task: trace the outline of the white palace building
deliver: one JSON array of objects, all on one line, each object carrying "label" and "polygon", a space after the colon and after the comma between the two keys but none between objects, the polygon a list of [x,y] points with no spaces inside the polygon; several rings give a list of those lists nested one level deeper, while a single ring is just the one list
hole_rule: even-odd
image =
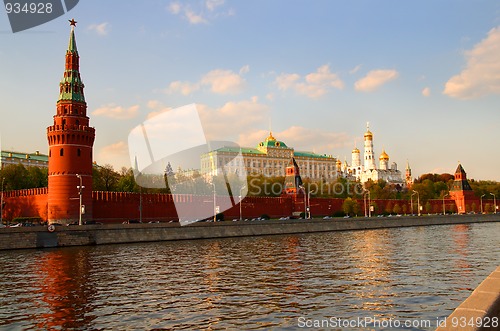
[{"label": "white palace building", "polygon": [[378,159],[379,163],[378,168],[376,165],[376,159],[373,147],[373,133],[369,130],[369,126],[367,123],[367,130],[364,135],[364,144],[363,163],[361,159],[361,153],[359,149],[355,147],[352,152],[351,166],[345,161],[343,165],[338,159],[337,162],[337,168],[339,172],[338,176],[341,177],[357,180],[363,183],[367,182],[369,180],[376,182],[379,180],[383,180],[390,184],[397,185],[401,187],[407,186],[411,181],[411,170],[408,163],[407,164],[405,178],[399,169],[398,171],[396,162],[392,162],[389,167],[389,156],[384,149]]},{"label": "white palace building", "polygon": [[[269,136],[263,141],[258,144],[256,148],[244,147],[222,147],[201,155],[201,172],[213,176],[218,176],[223,166],[225,173],[237,173],[241,166],[244,166],[248,175],[263,175],[267,177],[285,176],[286,167],[292,157],[294,157],[299,167],[300,173],[303,178],[308,178],[314,181],[323,180],[326,182],[334,181],[337,177],[336,159],[332,155],[322,154],[318,154],[311,152],[297,151],[278,140],[270,132]],[[241,152],[242,158],[235,158]],[[244,162],[242,165],[237,162]]]}]

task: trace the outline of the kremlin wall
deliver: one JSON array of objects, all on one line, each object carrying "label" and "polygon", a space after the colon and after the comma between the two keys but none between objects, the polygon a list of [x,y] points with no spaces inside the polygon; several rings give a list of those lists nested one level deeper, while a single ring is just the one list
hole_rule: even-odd
[{"label": "kremlin wall", "polygon": [[[176,205],[187,203],[212,215],[214,205],[212,196],[125,193],[127,192],[100,192],[92,191],[92,150],[95,137],[95,129],[90,126],[84,94],[84,85],[81,79],[79,69],[79,60],[74,31],[77,22],[71,19],[71,29],[68,47],[66,53],[64,74],[59,86],[59,96],[52,125],[46,128],[49,147],[48,164],[48,188],[3,192],[4,206],[2,215],[4,220],[13,220],[20,217],[35,217],[44,222],[67,224],[78,221],[80,204],[85,208],[82,220],[108,223],[119,223],[130,220],[155,221],[177,221]],[[256,218],[266,214],[272,218],[299,216],[305,209],[304,195],[299,192],[299,182],[301,167],[295,163],[295,157],[316,162],[312,167],[328,169],[336,160],[330,156],[314,155],[310,153],[297,152],[278,141],[271,135],[258,149],[250,151],[255,155],[275,151],[279,157],[292,159],[292,166],[287,167],[286,194],[280,197],[246,197],[241,204],[236,204],[223,212],[225,220],[240,218],[240,207],[243,218]],[[396,178],[393,183],[403,186],[408,185],[409,166],[407,168],[407,178],[403,179],[396,167],[388,167],[389,159],[385,151],[380,159],[381,168],[376,170],[373,152],[373,135],[367,128],[365,135],[365,163],[362,167],[358,150],[353,151],[353,164],[339,173],[340,177],[351,178],[363,182],[363,178],[387,179]],[[450,199],[429,200],[425,209],[421,209],[421,213],[443,213],[443,206],[447,212],[465,213],[471,211],[473,204],[478,208],[480,201],[473,193],[467,181],[465,172],[460,164],[455,174],[455,181],[450,192]],[[344,199],[324,198],[311,198],[308,203],[312,217],[330,216],[342,210]],[[412,209],[408,200],[370,200],[374,206],[373,215],[383,214],[397,205],[404,211],[417,213],[416,200]],[[358,200],[361,216],[368,214],[363,200]],[[213,152],[223,155],[229,151],[222,150]]]}]

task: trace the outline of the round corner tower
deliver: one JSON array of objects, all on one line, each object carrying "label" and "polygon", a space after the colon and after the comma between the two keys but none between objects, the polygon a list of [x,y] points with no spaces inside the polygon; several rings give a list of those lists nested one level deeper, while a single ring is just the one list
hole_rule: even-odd
[{"label": "round corner tower", "polygon": [[74,29],[77,22],[70,20],[71,28],[68,48],[66,52],[64,74],[59,86],[59,98],[56,105],[56,113],[53,117],[53,124],[47,128],[47,135],[49,147],[48,192],[48,223],[68,223],[78,221],[80,216],[80,191],[81,193],[83,219],[88,220],[92,218],[92,172],[93,146],[95,135],[95,129],[89,126],[89,118],[87,114],[87,106],[84,96],[84,85],[81,79],[79,69],[79,56],[77,50]]}]

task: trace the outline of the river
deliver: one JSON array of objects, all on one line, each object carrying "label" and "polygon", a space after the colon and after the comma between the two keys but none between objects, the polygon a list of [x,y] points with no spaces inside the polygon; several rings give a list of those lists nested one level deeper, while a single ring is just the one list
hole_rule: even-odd
[{"label": "river", "polygon": [[500,262],[500,223],[453,225],[323,233],[116,245],[35,250],[0,251],[0,330],[102,330],[203,329],[207,330],[236,329],[278,329],[293,330],[322,323],[322,328],[353,329],[353,321],[372,322],[371,327],[377,329],[388,328],[388,322],[411,321],[412,325],[403,329],[434,330],[437,321],[449,315]]}]

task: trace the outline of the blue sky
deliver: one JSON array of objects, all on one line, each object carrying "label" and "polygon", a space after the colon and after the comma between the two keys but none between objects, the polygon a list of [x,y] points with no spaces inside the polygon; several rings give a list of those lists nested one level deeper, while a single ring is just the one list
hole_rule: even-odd
[{"label": "blue sky", "polygon": [[219,0],[189,1],[82,1],[69,13],[39,27],[13,34],[4,10],[0,15],[0,103],[2,148],[25,152],[48,151],[45,128],[52,124],[70,28],[67,19],[77,19],[76,36],[91,125],[96,128],[95,159],[100,164],[111,163],[116,169],[130,165],[127,150],[127,136],[134,127],[162,111],[196,102],[204,121],[208,138],[235,141],[244,146],[254,146],[266,137],[271,125],[274,136],[298,150],[311,150],[349,159],[354,144],[361,148],[367,120],[374,135],[374,150],[378,156],[384,149],[401,170],[409,160],[415,177],[428,172],[453,172],[459,160],[471,178],[500,180],[500,155],[497,151],[500,135],[500,1],[298,1],[241,1]]}]

